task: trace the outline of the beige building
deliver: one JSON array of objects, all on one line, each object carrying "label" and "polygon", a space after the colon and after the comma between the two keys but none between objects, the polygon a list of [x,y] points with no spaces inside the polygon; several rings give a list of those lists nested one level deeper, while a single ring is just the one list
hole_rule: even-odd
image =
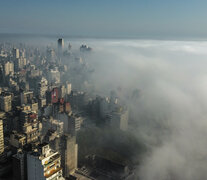
[{"label": "beige building", "polygon": [[12,107],[12,102],[11,104],[12,96],[11,95],[6,93],[2,93],[0,96],[0,110],[7,112],[11,111]]},{"label": "beige building", "polygon": [[4,151],[4,140],[3,127],[3,122],[4,121],[0,120],[0,153],[1,155]]},{"label": "beige building", "polygon": [[13,52],[13,58],[16,58],[14,59],[19,58],[19,49],[15,48],[14,48],[12,52]]},{"label": "beige building", "polygon": [[10,74],[13,74],[14,72],[14,64],[13,63],[8,61],[8,63],[7,61],[4,65],[4,75],[6,76]]},{"label": "beige building", "polygon": [[10,135],[10,137],[9,142],[11,146],[18,148],[22,148],[26,143],[26,136],[23,134],[21,134],[15,131],[13,131]]},{"label": "beige building", "polygon": [[42,77],[39,83],[38,84],[38,95],[41,97],[45,97],[46,92],[48,88],[48,82],[46,78]]}]

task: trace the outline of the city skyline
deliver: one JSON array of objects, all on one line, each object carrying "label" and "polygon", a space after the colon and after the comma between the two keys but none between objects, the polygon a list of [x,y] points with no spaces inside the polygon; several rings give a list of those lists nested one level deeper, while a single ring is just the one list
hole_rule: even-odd
[{"label": "city skyline", "polygon": [[135,180],[165,180],[169,179],[178,180],[205,180],[207,176],[206,166],[207,142],[205,138],[207,134],[207,71],[207,22],[205,18],[207,14],[207,1],[201,0],[127,0],[107,0],[103,1],[91,0],[43,0],[9,0],[1,2],[0,13],[0,180]]}]

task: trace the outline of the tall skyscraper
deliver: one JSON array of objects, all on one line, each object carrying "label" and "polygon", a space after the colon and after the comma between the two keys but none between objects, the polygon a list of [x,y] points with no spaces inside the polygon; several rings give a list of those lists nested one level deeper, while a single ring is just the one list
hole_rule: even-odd
[{"label": "tall skyscraper", "polygon": [[60,53],[63,49],[64,47],[64,39],[60,38],[59,40],[58,38],[58,49]]},{"label": "tall skyscraper", "polygon": [[14,48],[12,52],[13,53],[13,57],[16,59],[19,58],[19,49],[15,48]]},{"label": "tall skyscraper", "polygon": [[70,134],[66,134],[61,137],[61,147],[60,145],[61,160],[63,169],[63,173],[65,177],[69,177],[69,175],[74,173],[77,168],[78,160],[78,145],[76,143],[76,137],[74,136],[68,135]]}]

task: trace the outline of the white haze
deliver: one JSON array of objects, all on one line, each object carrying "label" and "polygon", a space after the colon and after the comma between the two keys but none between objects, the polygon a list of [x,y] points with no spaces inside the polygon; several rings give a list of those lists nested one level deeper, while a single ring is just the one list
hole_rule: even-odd
[{"label": "white haze", "polygon": [[[106,94],[120,87],[119,92],[120,96],[128,101],[129,105],[133,110],[133,114],[136,128],[131,128],[135,135],[141,137],[145,143],[151,150],[143,160],[140,166],[137,167],[137,176],[144,180],[196,180],[201,180],[206,179],[207,175],[207,42],[203,41],[167,41],[133,40],[86,40],[85,42],[91,46],[94,50],[90,55],[84,55],[87,61],[95,66],[95,72],[92,78],[98,93]],[[140,89],[140,98],[136,101],[130,100],[130,95],[134,89]]]}]

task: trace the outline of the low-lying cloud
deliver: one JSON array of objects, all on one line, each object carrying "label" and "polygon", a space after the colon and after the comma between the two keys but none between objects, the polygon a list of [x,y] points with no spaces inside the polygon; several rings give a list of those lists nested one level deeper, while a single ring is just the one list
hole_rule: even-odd
[{"label": "low-lying cloud", "polygon": [[[129,40],[90,40],[85,41],[94,49],[92,53],[85,56],[86,60],[95,67],[95,71],[91,81],[96,85],[94,87],[97,93],[108,94],[112,90],[117,90],[120,97],[126,100],[129,106],[132,110],[132,117],[134,125],[131,129],[135,135],[142,138],[146,145],[150,148],[150,152],[144,158],[141,165],[137,167],[137,172],[136,176],[141,179],[148,180],[156,179],[163,180],[196,180],[201,180],[206,179],[207,175],[207,76],[207,42],[203,41],[173,41]],[[139,89],[140,93],[139,97],[135,102],[130,98],[132,93],[135,89]]]}]

